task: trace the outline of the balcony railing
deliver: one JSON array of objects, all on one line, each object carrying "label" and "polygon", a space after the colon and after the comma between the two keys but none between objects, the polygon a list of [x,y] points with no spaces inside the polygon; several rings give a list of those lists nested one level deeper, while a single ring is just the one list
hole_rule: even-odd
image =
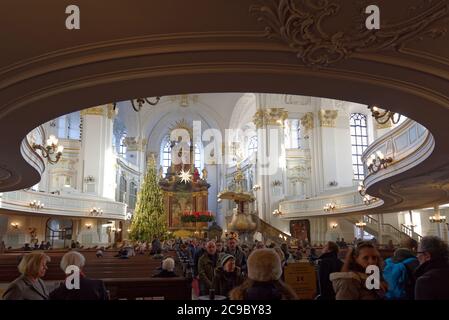
[{"label": "balcony railing", "polygon": [[[10,210],[21,212],[30,212],[42,214],[78,217],[91,217],[90,212],[91,208],[101,208],[104,212],[97,218],[114,219],[126,219],[127,208],[126,204],[105,199],[81,194],[76,195],[68,194],[52,194],[39,192],[28,190],[22,190],[18,191],[8,192],[0,194],[0,208]],[[34,208],[29,205],[34,201],[45,204],[43,208]]]}]

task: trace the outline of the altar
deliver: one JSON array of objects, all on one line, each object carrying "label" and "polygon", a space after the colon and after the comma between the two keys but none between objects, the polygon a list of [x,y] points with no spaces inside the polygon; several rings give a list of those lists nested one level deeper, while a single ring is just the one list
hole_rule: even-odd
[{"label": "altar", "polygon": [[[183,215],[208,212],[208,200],[210,184],[207,181],[207,170],[203,169],[200,176],[200,168],[195,168],[194,163],[194,156],[195,152],[192,141],[188,146],[184,145],[184,150],[180,146],[181,142],[175,141],[171,141],[172,153],[171,159],[180,159],[177,163],[172,161],[165,176],[161,170],[159,184],[163,192],[164,208],[166,213],[168,230],[173,231],[180,230],[205,231],[208,226],[208,222],[182,222]],[[189,131],[191,128],[183,128]]]}]

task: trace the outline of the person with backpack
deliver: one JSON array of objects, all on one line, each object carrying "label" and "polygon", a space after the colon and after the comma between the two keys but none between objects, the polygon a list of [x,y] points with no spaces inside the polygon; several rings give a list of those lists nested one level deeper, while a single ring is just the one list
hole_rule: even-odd
[{"label": "person with backpack", "polygon": [[418,260],[410,250],[406,248],[399,248],[394,253],[393,257],[386,259],[383,274],[385,279],[388,284],[388,290],[386,293],[385,298],[389,300],[414,300],[414,290],[415,284],[414,273],[419,264]]}]

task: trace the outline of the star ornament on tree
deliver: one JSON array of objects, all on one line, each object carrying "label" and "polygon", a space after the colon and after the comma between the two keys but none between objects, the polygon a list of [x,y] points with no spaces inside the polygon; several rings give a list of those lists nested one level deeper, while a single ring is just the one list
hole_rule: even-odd
[{"label": "star ornament on tree", "polygon": [[181,170],[180,174],[178,176],[181,180],[181,182],[184,182],[186,184],[190,182],[192,178],[192,175],[190,174],[190,170],[187,171]]}]

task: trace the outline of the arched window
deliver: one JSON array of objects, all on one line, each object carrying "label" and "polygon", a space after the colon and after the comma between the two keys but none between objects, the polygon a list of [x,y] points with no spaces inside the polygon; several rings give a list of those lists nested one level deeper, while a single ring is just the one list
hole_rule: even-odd
[{"label": "arched window", "polygon": [[129,208],[131,209],[135,209],[137,198],[137,185],[135,182],[131,182],[130,185],[129,202]]},{"label": "arched window", "polygon": [[119,197],[118,202],[126,202],[126,196],[127,186],[127,182],[124,176],[122,176],[120,177],[119,190]]},{"label": "arched window", "polygon": [[250,138],[248,144],[248,149],[249,155],[254,154],[252,153],[257,153],[258,147],[258,140],[257,136],[254,136]]},{"label": "arched window", "polygon": [[361,157],[364,152],[368,146],[367,118],[367,116],[363,114],[359,113],[352,113],[350,119],[350,128],[352,151],[352,161],[354,177],[355,180],[363,180],[365,175],[364,174],[364,169]]},{"label": "arched window", "polygon": [[161,164],[163,169],[163,173],[166,174],[169,167],[170,167],[171,163],[171,145],[170,141],[166,141],[165,139],[162,150],[162,156],[161,158],[162,162]]},{"label": "arched window", "polygon": [[69,114],[65,115],[58,118],[57,123],[58,134],[58,138],[63,139],[81,140],[81,117],[79,112]]}]

